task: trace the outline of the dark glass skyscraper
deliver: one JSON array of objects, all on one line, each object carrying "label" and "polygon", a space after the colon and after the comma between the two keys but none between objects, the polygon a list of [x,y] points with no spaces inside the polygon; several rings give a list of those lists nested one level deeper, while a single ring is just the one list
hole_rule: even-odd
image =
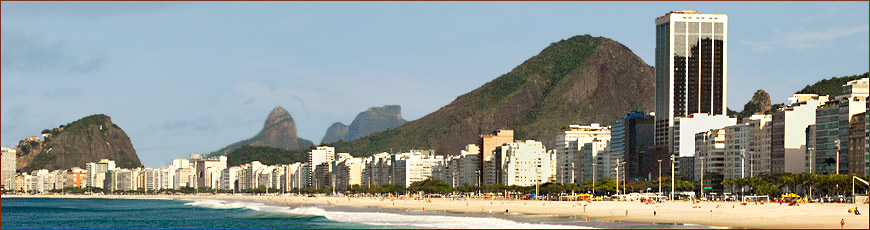
[{"label": "dark glass skyscraper", "polygon": [[712,115],[727,115],[727,27],[728,19],[726,14],[699,14],[694,10],[671,12],[656,19],[656,72],[655,143],[659,146],[668,146],[667,151],[672,152],[674,118],[686,116],[693,113],[706,113]]}]

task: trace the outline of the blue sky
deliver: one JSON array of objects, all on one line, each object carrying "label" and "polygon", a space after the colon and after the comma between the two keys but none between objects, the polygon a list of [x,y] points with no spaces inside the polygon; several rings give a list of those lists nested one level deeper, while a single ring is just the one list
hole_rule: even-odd
[{"label": "blue sky", "polygon": [[319,142],[331,122],[349,123],[357,113],[375,105],[400,104],[406,120],[415,120],[508,71],[553,42],[576,35],[588,34],[611,38],[627,46],[651,66],[654,62],[654,19],[672,10],[694,9],[702,13],[724,13],[729,15],[729,53],[728,106],[739,111],[757,88],[770,92],[773,102],[786,102],[786,97],[806,85],[823,78],[868,72],[868,2],[84,2],[2,2],[2,117],[2,146],[13,146],[23,138],[91,114],[104,113],[127,132],[145,166],[163,167],[173,158],[196,152],[208,152],[257,134],[269,110],[280,104],[294,116],[301,137]]}]

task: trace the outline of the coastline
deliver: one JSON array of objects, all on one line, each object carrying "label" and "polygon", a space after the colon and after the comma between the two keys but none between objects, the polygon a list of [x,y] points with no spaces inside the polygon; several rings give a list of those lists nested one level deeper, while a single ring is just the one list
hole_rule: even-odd
[{"label": "coastline", "polygon": [[505,214],[505,210],[509,210],[508,215],[533,215],[573,217],[581,220],[588,217],[595,221],[628,222],[698,225],[713,227],[748,228],[839,228],[840,219],[845,219],[847,229],[869,229],[870,225],[869,207],[865,205],[856,205],[863,214],[859,216],[846,212],[850,208],[854,208],[856,204],[805,204],[795,207],[776,204],[754,205],[743,206],[733,202],[707,202],[699,204],[679,201],[661,204],[645,204],[638,202],[610,201],[584,202],[552,201],[496,200],[465,199],[455,200],[444,198],[434,198],[426,200],[409,200],[354,197],[328,197],[324,196],[312,197],[288,195],[279,196],[271,195],[262,196],[252,195],[215,195],[199,194],[197,195],[3,195],[2,198],[96,198],[119,199],[175,199],[179,200],[202,199],[251,201],[292,206],[331,206],[369,208],[380,208],[410,211],[437,211],[455,213],[487,213]]}]

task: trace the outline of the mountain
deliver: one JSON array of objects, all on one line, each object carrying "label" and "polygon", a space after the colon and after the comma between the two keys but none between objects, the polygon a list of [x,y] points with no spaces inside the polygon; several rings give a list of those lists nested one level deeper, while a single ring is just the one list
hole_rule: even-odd
[{"label": "mountain", "polygon": [[49,130],[45,129],[42,133],[46,135],[45,140],[41,141],[36,138],[29,138],[20,142],[16,149],[19,154],[17,166],[21,171],[30,171],[36,169],[68,169],[74,167],[84,168],[87,162],[96,162],[102,159],[115,160],[117,167],[130,168],[143,167],[129,138],[123,130],[111,121],[110,117],[102,114],[98,114],[83,118],[68,124]]},{"label": "mountain", "polygon": [[321,141],[321,144],[330,143],[335,142],[341,140],[347,140],[347,134],[350,127],[340,122],[336,122],[331,125],[326,131],[325,135]]},{"label": "mountain", "polygon": [[584,35],[553,43],[509,72],[458,98],[442,108],[419,119],[394,128],[351,141],[341,141],[333,143],[338,151],[366,155],[382,151],[403,151],[411,148],[424,149],[434,149],[441,154],[458,152],[464,145],[478,142],[481,134],[489,133],[500,128],[514,129],[516,139],[534,139],[543,141],[547,147],[553,148],[561,127],[570,124],[585,124],[595,122],[607,124],[623,116],[627,111],[638,110],[651,111],[654,107],[655,78],[653,69],[624,45],[607,38]]},{"label": "mountain", "polygon": [[842,85],[846,84],[848,81],[866,78],[870,77],[870,72],[865,72],[864,74],[858,75],[847,76],[839,77],[833,77],[829,79],[824,79],[817,82],[811,85],[808,85],[801,90],[795,93],[808,94],[828,95],[834,97],[842,94]]},{"label": "mountain", "polygon": [[237,142],[208,154],[210,156],[215,156],[224,155],[244,145],[271,147],[276,148],[290,150],[307,149],[314,145],[313,142],[298,137],[295,123],[290,113],[280,106],[276,106],[268,115],[262,130],[258,134],[251,138]]},{"label": "mountain", "polygon": [[321,142],[323,144],[343,140],[347,141],[366,136],[372,133],[381,131],[396,127],[408,122],[401,117],[401,107],[398,105],[386,105],[381,107],[373,107],[365,111],[358,114],[353,121],[350,126],[345,125],[339,122],[335,123],[327,129],[326,134]]},{"label": "mountain", "polygon": [[745,104],[742,111],[738,113],[733,114],[729,114],[737,117],[738,121],[743,118],[748,117],[755,114],[763,113],[767,113],[771,108],[771,102],[769,94],[763,90],[757,90],[754,94],[750,101]]}]

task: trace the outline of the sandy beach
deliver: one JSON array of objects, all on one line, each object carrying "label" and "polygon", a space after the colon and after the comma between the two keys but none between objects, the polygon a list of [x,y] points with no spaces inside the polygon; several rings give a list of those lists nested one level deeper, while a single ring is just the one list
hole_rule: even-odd
[{"label": "sandy beach", "polygon": [[840,220],[845,219],[845,229],[870,229],[869,205],[857,205],[860,216],[849,213],[848,209],[857,206],[853,204],[803,204],[799,206],[791,206],[775,204],[753,205],[742,206],[738,203],[728,202],[706,202],[698,204],[679,201],[661,204],[645,204],[638,202],[611,201],[581,202],[557,201],[487,200],[434,198],[425,200],[414,200],[342,197],[312,197],[288,195],[280,196],[228,195],[100,195],[96,196],[82,195],[3,195],[3,198],[22,197],[91,198],[146,198],[191,199],[242,200],[298,206],[314,205],[319,206],[339,206],[385,208],[414,211],[441,211],[465,213],[498,213],[512,215],[542,215],[569,216],[583,219],[587,217],[600,221],[617,221],[674,224],[693,224],[716,227],[763,228],[811,228],[836,229],[840,228]]}]

